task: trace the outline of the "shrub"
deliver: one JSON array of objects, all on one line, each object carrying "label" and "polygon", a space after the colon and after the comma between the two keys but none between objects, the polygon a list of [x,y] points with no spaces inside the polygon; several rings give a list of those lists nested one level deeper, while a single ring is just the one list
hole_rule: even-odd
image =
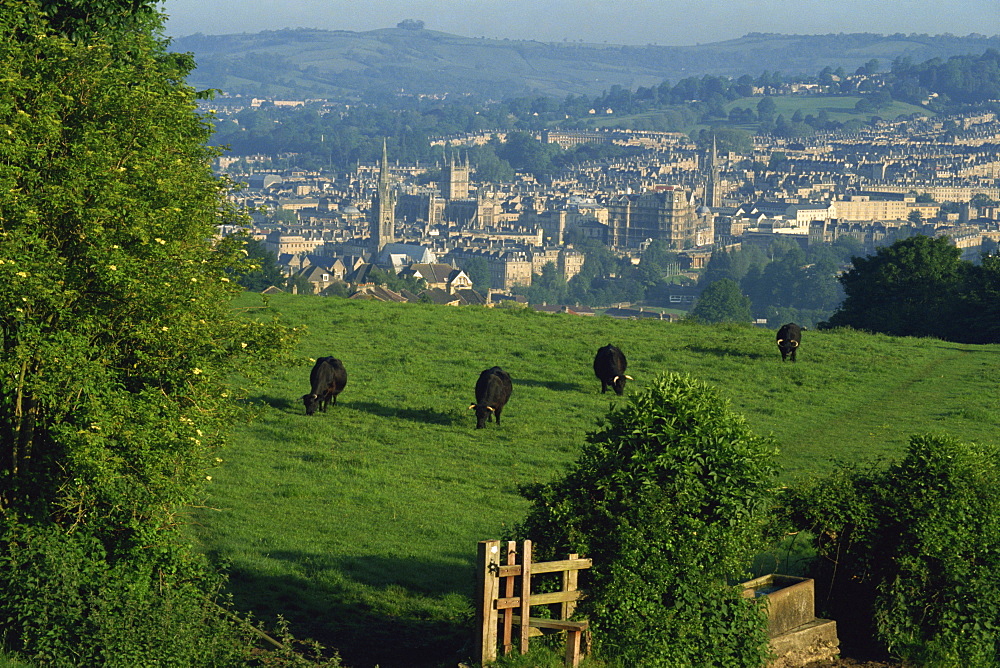
[{"label": "shrub", "polygon": [[1000,665],[1000,445],[962,444],[948,437],[913,436],[904,459],[884,470],[843,467],[830,476],[809,480],[790,490],[783,504],[785,514],[796,526],[809,527],[818,535],[817,548],[824,561],[821,576],[831,584],[830,608],[836,618],[842,609],[855,618],[863,608],[869,609],[873,635],[890,651],[915,665],[983,667]]},{"label": "shrub", "polygon": [[656,379],[649,387],[613,408],[598,430],[589,434],[580,458],[566,476],[551,483],[521,489],[533,505],[520,531],[550,557],[575,551],[595,560],[587,576],[588,595],[579,609],[591,620],[597,652],[627,665],[704,665],[744,667],[763,664],[767,656],[766,622],[762,608],[742,598],[732,579],[744,576],[754,554],[765,544],[763,536],[775,473],[773,441],[753,435],[742,417],[734,414],[711,388],[689,377],[673,374]]},{"label": "shrub", "polygon": [[225,612],[205,597],[204,591],[219,587],[220,579],[210,574],[198,558],[178,559],[176,554],[138,555],[110,562],[101,541],[82,532],[66,534],[51,526],[43,527],[9,527],[5,534],[1,565],[5,576],[0,583],[0,612],[4,621],[4,644],[45,666],[243,666],[253,643]]}]

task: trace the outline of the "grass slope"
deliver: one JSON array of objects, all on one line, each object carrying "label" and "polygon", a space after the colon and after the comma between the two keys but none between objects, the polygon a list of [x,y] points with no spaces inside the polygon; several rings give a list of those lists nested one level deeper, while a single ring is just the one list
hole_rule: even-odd
[{"label": "grass slope", "polygon": [[[284,614],[296,632],[339,648],[350,667],[450,666],[470,652],[472,565],[477,540],[501,537],[527,510],[516,486],[551,479],[575,459],[586,434],[620,397],[600,394],[591,366],[595,349],[612,341],[629,357],[630,393],[664,372],[685,372],[715,385],[758,432],[776,435],[785,479],[830,468],[833,460],[886,459],[900,454],[910,434],[945,431],[964,441],[992,439],[999,398],[998,346],[974,346],[846,332],[805,332],[798,364],[781,363],[772,332],[744,327],[671,325],[660,321],[626,321],[513,311],[388,304],[310,297],[278,296],[269,303],[288,320],[309,327],[300,347],[303,365],[284,370],[250,399],[260,408],[258,420],[242,426],[208,485],[206,507],[193,517],[197,536],[208,551],[232,567],[231,589],[237,606],[267,620]],[[308,390],[309,357],[340,356],[349,372],[348,386],[328,413],[305,417],[300,397]],[[514,378],[514,391],[500,425],[477,431],[470,405],[478,372],[493,365],[503,366]],[[243,306],[261,299],[247,294]],[[248,311],[266,317],[268,308]]]}]

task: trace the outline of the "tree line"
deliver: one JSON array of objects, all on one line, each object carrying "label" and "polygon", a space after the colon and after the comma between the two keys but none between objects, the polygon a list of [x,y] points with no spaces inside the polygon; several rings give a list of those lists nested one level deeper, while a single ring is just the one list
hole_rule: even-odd
[{"label": "tree line", "polygon": [[1000,256],[985,256],[978,264],[961,259],[961,250],[952,245],[948,238],[916,235],[880,249],[873,256],[854,258],[852,267],[839,278],[845,293],[844,302],[822,327],[845,327],[897,336],[924,336],[965,343],[1000,343]]},{"label": "tree line", "polygon": [[692,313],[695,318],[707,322],[749,322],[755,319],[764,319],[776,326],[790,320],[809,327],[828,319],[844,298],[837,277],[841,268],[862,251],[861,244],[853,238],[844,237],[831,244],[816,244],[804,249],[795,241],[777,240],[765,247],[747,244],[735,251],[720,250],[715,252],[698,281],[703,291]]}]

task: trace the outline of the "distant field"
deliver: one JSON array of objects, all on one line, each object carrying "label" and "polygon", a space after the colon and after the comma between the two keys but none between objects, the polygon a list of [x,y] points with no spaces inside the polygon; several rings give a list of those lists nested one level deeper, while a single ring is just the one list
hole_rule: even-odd
[{"label": "distant field", "polygon": [[[469,653],[473,557],[477,540],[503,537],[527,510],[517,485],[550,480],[576,458],[587,434],[614,403],[626,400],[601,392],[590,365],[596,348],[611,341],[627,352],[632,393],[663,372],[686,372],[715,386],[759,433],[774,433],[784,480],[831,468],[833,460],[887,460],[900,455],[911,433],[946,432],[964,441],[994,439],[1000,398],[1000,346],[975,346],[843,332],[805,332],[798,364],[781,363],[772,331],[744,327],[673,325],[660,321],[630,321],[513,311],[359,302],[332,298],[278,296],[269,303],[292,322],[309,327],[299,350],[303,364],[282,371],[250,398],[260,411],[256,422],[241,426],[210,483],[204,509],[193,516],[195,535],[209,553],[231,565],[231,589],[237,607],[265,620],[283,614],[297,633],[340,648],[347,666],[390,668],[453,665]],[[340,356],[350,373],[347,388],[329,413],[305,417],[300,397],[308,390],[309,357]],[[500,425],[476,431],[470,405],[478,372],[495,364],[504,367],[514,378],[514,393]],[[260,304],[258,296],[246,295],[241,305]]]},{"label": "distant field", "polygon": [[[801,111],[803,116],[816,115],[825,110],[830,120],[843,123],[852,120],[867,122],[874,116],[889,119],[895,118],[900,115],[917,113],[930,116],[935,115],[922,107],[901,102],[895,102],[874,114],[867,114],[854,111],[860,96],[803,96],[772,96],[776,107],[776,115],[782,115],[789,121],[797,111]],[[637,129],[675,129],[675,115],[668,110],[660,111],[655,110],[638,114],[623,116],[614,114],[592,120],[587,123],[589,128],[618,127]],[[738,98],[724,106],[727,113],[735,107],[756,109],[761,97]],[[679,129],[690,134],[710,125],[698,124]],[[737,125],[733,126],[753,132],[757,130],[757,123],[747,125]],[[732,124],[720,119],[718,125],[729,126]]]},{"label": "distant field", "polygon": [[[776,110],[776,115],[783,115],[789,121],[796,111],[801,111],[803,115],[816,115],[825,110],[831,120],[842,122],[855,119],[869,120],[873,115],[888,119],[893,119],[900,115],[916,113],[931,117],[935,114],[920,106],[901,102],[895,102],[875,114],[862,114],[855,111],[855,106],[862,97],[856,96],[814,96],[806,95],[800,96],[791,95],[787,96],[772,96]],[[735,107],[756,109],[762,97],[750,97],[735,100],[726,104],[724,109],[728,112]]]}]

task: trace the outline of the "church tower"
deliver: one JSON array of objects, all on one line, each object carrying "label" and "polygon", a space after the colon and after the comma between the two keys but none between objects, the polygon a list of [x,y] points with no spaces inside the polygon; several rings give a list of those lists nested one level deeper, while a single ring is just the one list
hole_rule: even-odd
[{"label": "church tower", "polygon": [[386,244],[395,243],[395,233],[394,229],[395,217],[395,192],[391,187],[389,175],[386,143],[383,139],[382,161],[380,166],[377,195],[371,222],[371,237],[374,251],[377,255]]},{"label": "church tower", "polygon": [[467,157],[465,163],[456,163],[455,155],[451,155],[449,164],[446,169],[445,177],[446,181],[444,185],[444,197],[448,200],[467,199],[469,196],[469,167]]}]

